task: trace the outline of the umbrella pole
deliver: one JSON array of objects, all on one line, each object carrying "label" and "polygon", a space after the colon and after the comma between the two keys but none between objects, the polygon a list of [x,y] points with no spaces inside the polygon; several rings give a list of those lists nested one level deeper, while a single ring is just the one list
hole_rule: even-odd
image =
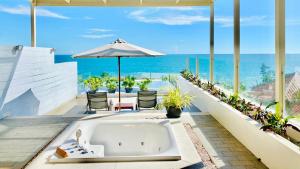
[{"label": "umbrella pole", "polygon": [[121,92],[120,94],[121,90],[121,75],[120,71],[121,73],[120,61],[121,57],[119,55],[118,57],[118,80],[119,84],[118,82],[119,88],[118,90],[119,94],[119,111],[121,111]]}]

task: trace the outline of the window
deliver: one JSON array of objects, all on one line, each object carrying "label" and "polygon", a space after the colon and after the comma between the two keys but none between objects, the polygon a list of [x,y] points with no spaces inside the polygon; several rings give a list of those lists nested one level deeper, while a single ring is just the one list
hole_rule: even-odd
[{"label": "window", "polygon": [[300,53],[300,47],[299,49],[300,43],[300,33],[299,31],[300,27],[299,20],[300,12],[297,6],[299,6],[300,2],[296,0],[290,0],[286,2],[286,67],[285,85],[286,89],[286,113],[289,115],[300,115]]},{"label": "window", "polygon": [[241,46],[240,69],[240,92],[242,96],[260,104],[266,105],[274,101],[275,95],[275,77],[274,79],[275,71],[275,43],[274,39],[275,33],[274,34],[275,28],[274,22],[275,20],[275,9],[274,11],[275,2],[270,0],[265,1],[257,0],[250,1],[241,1]]}]

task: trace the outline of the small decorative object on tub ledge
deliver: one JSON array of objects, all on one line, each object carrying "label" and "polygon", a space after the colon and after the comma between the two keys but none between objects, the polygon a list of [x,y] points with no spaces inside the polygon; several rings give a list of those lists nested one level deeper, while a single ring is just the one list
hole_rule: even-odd
[{"label": "small decorative object on tub ledge", "polygon": [[61,157],[64,158],[68,157],[68,153],[63,149],[59,147],[57,147],[56,150],[56,154]]},{"label": "small decorative object on tub ledge", "polygon": [[48,160],[50,162],[58,163],[69,162],[76,162],[81,160],[79,159],[98,158],[104,157],[104,146],[102,145],[82,145],[77,142],[77,140],[73,139],[68,139],[70,140],[66,140],[63,144],[58,147],[57,147],[56,151],[53,155],[52,154]]}]

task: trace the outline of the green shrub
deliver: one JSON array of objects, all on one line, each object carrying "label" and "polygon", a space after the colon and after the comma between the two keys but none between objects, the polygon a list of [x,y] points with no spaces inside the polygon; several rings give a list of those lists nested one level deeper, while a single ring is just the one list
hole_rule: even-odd
[{"label": "green shrub", "polygon": [[151,82],[151,79],[147,78],[144,79],[140,82],[136,84],[139,86],[140,90],[145,91],[146,89],[147,91]]},{"label": "green shrub", "polygon": [[90,89],[92,91],[96,91],[101,87],[103,86],[103,80],[102,82],[101,78],[94,76],[89,77],[88,79],[84,80],[84,85]]},{"label": "green shrub", "polygon": [[174,88],[176,89],[171,89],[166,96],[163,97],[163,103],[162,103],[165,108],[166,106],[166,109],[170,108],[170,107],[182,109],[182,108],[190,106],[192,97],[191,96],[186,94],[182,94],[179,89],[180,88]]},{"label": "green shrub", "polygon": [[[261,123],[262,125],[261,129],[265,131],[271,131],[284,137],[287,138],[286,133],[286,128],[290,119],[300,120],[300,116],[292,116],[284,117],[278,110],[274,113],[268,110],[269,107],[279,104],[276,102],[271,102],[264,110],[261,105],[257,106],[243,99],[236,95],[227,96],[225,93],[215,87],[212,83],[208,82],[202,83],[193,75],[185,70],[181,72],[183,77],[200,87],[229,105],[238,110],[245,115]],[[270,78],[272,73],[266,69],[269,68],[264,65],[261,72],[264,78],[263,82],[270,82],[272,78]],[[167,106],[174,105],[178,104],[178,101],[173,101],[166,97],[166,101],[164,104]],[[300,99],[300,91],[295,93],[293,97],[295,100]]]},{"label": "green shrub", "polygon": [[300,90],[296,91],[293,95],[293,99],[295,100],[299,100],[300,102]]},{"label": "green shrub", "polygon": [[123,87],[126,88],[132,88],[135,84],[135,79],[137,79],[133,76],[126,76],[123,81],[122,84]]},{"label": "green shrub", "polygon": [[105,82],[110,78],[111,78],[110,74],[106,72],[102,72],[104,73],[101,73],[100,78]]},{"label": "green shrub", "polygon": [[262,84],[270,83],[274,81],[274,71],[270,70],[270,67],[265,65],[264,63],[263,63],[260,68],[260,72],[261,76]]},{"label": "green shrub", "polygon": [[118,85],[118,81],[117,78],[113,77],[110,77],[106,79],[106,87],[110,90],[115,90],[116,89]]}]

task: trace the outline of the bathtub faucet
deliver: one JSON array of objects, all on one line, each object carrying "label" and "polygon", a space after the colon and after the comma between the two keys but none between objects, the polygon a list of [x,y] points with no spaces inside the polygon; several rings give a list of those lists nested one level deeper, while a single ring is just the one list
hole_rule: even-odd
[{"label": "bathtub faucet", "polygon": [[79,128],[76,132],[76,138],[78,145],[79,143],[79,138],[81,137],[82,133],[82,132]]}]

